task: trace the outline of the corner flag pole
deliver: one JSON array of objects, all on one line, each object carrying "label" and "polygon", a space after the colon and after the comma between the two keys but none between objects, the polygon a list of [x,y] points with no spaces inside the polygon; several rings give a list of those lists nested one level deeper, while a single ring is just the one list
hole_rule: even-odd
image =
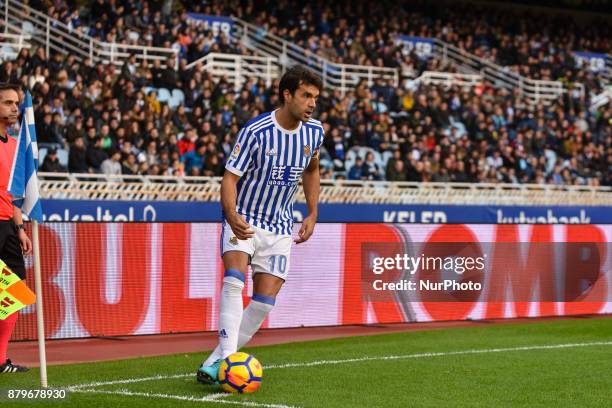
[{"label": "corner flag pole", "polygon": [[43,218],[37,174],[38,166],[38,152],[34,112],[31,94],[26,89],[23,103],[21,108],[22,116],[19,134],[17,138],[17,146],[9,179],[7,191],[13,196],[13,201],[32,222],[32,236],[35,282],[38,343],[39,349],[41,386],[46,389],[47,385],[45,342],[45,335],[43,313],[43,305],[42,282],[40,262],[40,252],[38,222],[42,222]]},{"label": "corner flag pole", "polygon": [[47,375],[44,322],[43,309],[43,303],[42,282],[40,262],[40,252],[39,239],[38,222],[32,219],[33,256],[36,299],[37,328],[38,338],[39,359],[40,363],[40,383],[43,388],[48,388]]}]

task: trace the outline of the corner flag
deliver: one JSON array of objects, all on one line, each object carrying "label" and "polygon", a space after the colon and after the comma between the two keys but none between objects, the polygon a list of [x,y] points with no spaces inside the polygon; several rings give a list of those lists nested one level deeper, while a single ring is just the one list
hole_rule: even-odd
[{"label": "corner flag", "polygon": [[10,176],[8,186],[8,191],[13,197],[14,203],[21,208],[23,213],[27,215],[30,220],[35,220],[42,223],[42,208],[40,202],[39,184],[37,176],[38,164],[38,151],[32,100],[30,92],[26,90],[25,100],[22,106],[22,118],[13,165]]}]

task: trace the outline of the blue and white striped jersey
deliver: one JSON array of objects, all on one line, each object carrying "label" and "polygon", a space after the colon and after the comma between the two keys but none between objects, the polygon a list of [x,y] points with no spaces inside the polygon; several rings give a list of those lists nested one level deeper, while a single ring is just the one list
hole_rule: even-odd
[{"label": "blue and white striped jersey", "polygon": [[324,132],[320,122],[311,118],[307,123],[300,122],[297,128],[291,131],[284,129],[277,123],[274,112],[267,112],[248,122],[240,131],[234,148],[226,164],[227,170],[241,177],[237,186],[237,212],[245,216],[248,223],[271,232],[283,235],[291,235],[293,220],[293,208],[294,196],[303,172],[307,168],[313,157],[317,157],[324,137]]}]

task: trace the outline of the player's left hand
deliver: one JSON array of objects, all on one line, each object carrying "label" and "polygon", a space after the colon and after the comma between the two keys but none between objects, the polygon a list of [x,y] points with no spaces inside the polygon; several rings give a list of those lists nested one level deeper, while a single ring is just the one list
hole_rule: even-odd
[{"label": "player's left hand", "polygon": [[293,241],[297,244],[303,243],[308,240],[313,233],[316,222],[316,218],[311,216],[307,216],[303,221],[299,233],[299,237]]},{"label": "player's left hand", "polygon": [[33,247],[31,242],[25,231],[21,230],[19,230],[18,236],[20,243],[21,248],[24,255],[30,255]]}]

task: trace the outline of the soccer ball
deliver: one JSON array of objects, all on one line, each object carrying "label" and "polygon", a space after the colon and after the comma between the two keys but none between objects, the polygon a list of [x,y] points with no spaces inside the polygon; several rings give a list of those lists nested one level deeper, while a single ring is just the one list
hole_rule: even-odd
[{"label": "soccer ball", "polygon": [[257,390],[261,385],[263,374],[263,369],[259,361],[253,356],[243,352],[236,352],[223,360],[220,365],[218,379],[221,386],[224,391],[234,393],[251,393]]}]

